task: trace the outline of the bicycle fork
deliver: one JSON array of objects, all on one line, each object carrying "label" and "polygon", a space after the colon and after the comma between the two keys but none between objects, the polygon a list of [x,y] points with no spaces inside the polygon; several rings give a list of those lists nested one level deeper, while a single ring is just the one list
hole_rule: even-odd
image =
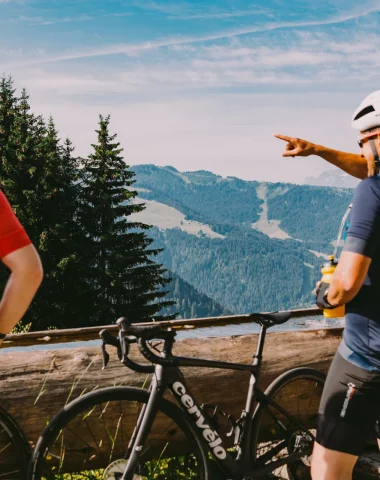
[{"label": "bicycle fork", "polygon": [[162,367],[158,365],[153,376],[151,384],[149,388],[150,393],[148,402],[143,407],[139,415],[136,426],[132,435],[125,457],[128,461],[127,466],[120,480],[133,480],[138,463],[141,455],[144,451],[144,446],[152,426],[158,410],[158,405],[163,396],[165,389],[162,380]]}]

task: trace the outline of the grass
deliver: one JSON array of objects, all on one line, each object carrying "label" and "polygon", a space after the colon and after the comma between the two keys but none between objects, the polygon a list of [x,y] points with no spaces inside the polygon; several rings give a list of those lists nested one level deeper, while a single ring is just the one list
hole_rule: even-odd
[{"label": "grass", "polygon": [[[180,457],[164,458],[160,457],[157,461],[146,462],[142,468],[144,470],[139,473],[141,480],[196,480],[197,474],[195,470],[196,466],[193,458],[185,457]],[[68,473],[54,476],[55,480],[103,480],[104,469],[100,469],[96,470],[89,470],[78,473]],[[164,453],[163,449],[162,456]]]}]

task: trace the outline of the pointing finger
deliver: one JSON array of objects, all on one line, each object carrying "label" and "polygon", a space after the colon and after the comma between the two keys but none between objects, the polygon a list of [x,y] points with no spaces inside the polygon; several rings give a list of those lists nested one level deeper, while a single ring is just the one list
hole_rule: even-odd
[{"label": "pointing finger", "polygon": [[290,142],[293,140],[294,140],[294,138],[287,136],[279,134],[275,134],[274,136],[279,139]]}]

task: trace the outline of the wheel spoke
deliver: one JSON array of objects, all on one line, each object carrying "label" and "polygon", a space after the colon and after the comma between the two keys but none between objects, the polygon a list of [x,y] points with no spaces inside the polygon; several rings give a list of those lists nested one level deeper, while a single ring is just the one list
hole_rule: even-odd
[{"label": "wheel spoke", "polygon": [[[114,479],[116,475],[124,472],[128,461],[125,457],[132,434],[141,410],[149,396],[143,394],[144,402],[132,397],[122,398],[112,396],[112,389],[104,389],[109,393],[105,394],[99,391],[81,397],[80,405],[70,411],[70,405],[65,407],[69,412],[57,427],[48,429],[51,433],[46,446],[40,446],[43,452],[49,451],[47,455],[38,457],[37,451],[33,453],[38,459],[37,469],[42,479],[47,479],[54,474],[54,480],[68,480],[72,474],[93,480]],[[164,411],[158,411],[140,457],[135,476],[142,480],[178,480],[182,479],[203,480],[205,467],[198,445],[189,428],[184,430],[176,421],[177,415],[186,426],[186,419],[181,412],[172,417],[171,409],[177,408],[167,402],[171,407]]]},{"label": "wheel spoke", "polygon": [[0,410],[0,479],[9,480],[18,480],[25,475],[28,461],[28,453],[23,439],[20,432],[14,425],[13,420],[2,410]]},{"label": "wheel spoke", "polygon": [[[306,369],[309,373],[303,375],[298,372],[291,372],[280,380],[274,382],[273,386],[269,387],[266,393],[275,402],[287,411],[294,420],[290,420],[273,406],[262,406],[260,412],[260,419],[254,443],[257,452],[256,456],[258,465],[263,466],[292,455],[294,453],[306,453],[299,459],[294,460],[290,463],[274,471],[272,478],[291,478],[295,480],[310,480],[310,456],[316,425],[319,402],[323,388],[323,377],[310,375],[310,368]],[[300,429],[300,424],[305,426]],[[281,426],[285,426],[286,432]]]}]

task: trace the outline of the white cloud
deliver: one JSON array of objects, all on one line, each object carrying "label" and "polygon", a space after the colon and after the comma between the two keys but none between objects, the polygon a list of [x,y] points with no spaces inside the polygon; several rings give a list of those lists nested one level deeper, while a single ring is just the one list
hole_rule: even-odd
[{"label": "white cloud", "polygon": [[224,19],[244,17],[264,15],[272,16],[269,10],[257,7],[259,8],[248,10],[232,10],[227,12],[225,11],[213,12],[191,13],[185,14],[181,14],[174,16],[170,16],[169,19],[187,20],[198,19]]},{"label": "white cloud", "polygon": [[167,4],[161,4],[154,1],[145,0],[143,1],[135,1],[130,4],[137,7],[143,10],[154,11],[172,15],[181,14],[179,13],[183,12],[189,5],[183,2],[179,2]]},{"label": "white cloud", "polygon": [[[365,38],[357,38],[351,42],[332,42],[330,47],[331,36],[314,35],[301,36],[290,46],[258,46],[253,42],[233,40],[229,45],[208,47],[179,49],[174,56],[170,51],[160,57],[159,62],[152,63],[152,57],[141,58],[137,61],[130,61],[124,68],[108,69],[105,77],[103,66],[95,64],[88,68],[88,73],[84,74],[74,68],[69,70],[61,69],[63,73],[57,73],[53,65],[47,64],[39,68],[15,69],[11,72],[18,77],[27,79],[27,85],[37,90],[54,92],[58,95],[83,94],[134,93],[165,94],[182,91],[185,95],[194,89],[268,85],[287,86],[330,84],[341,88],[343,75],[345,86],[355,86],[359,80],[363,89],[376,78],[380,59],[372,52],[380,47],[380,38],[374,37],[364,43]],[[39,55],[44,56],[47,52],[40,50]],[[366,76],[362,77],[365,66]]]},{"label": "white cloud", "polygon": [[65,95],[74,95],[95,94],[102,93],[102,94],[118,92],[123,93],[130,93],[137,90],[133,87],[132,82],[128,84],[124,82],[111,80],[97,79],[90,75],[81,76],[75,75],[69,75],[47,74],[37,71],[34,75],[30,75],[26,83],[28,87],[36,90],[55,93],[60,96]]},{"label": "white cloud", "polygon": [[31,25],[51,25],[61,23],[67,23],[76,22],[89,21],[93,19],[93,17],[86,15],[79,15],[75,17],[65,17],[53,18],[49,19],[41,16],[34,16],[20,15],[13,18],[9,18],[5,20],[0,20],[1,21],[9,23],[16,23],[20,22],[27,23]]},{"label": "white cloud", "polygon": [[[346,14],[337,16],[322,20],[293,22],[276,22],[268,23],[263,25],[237,29],[232,29],[222,32],[207,35],[190,37],[177,37],[160,40],[149,41],[138,44],[120,44],[84,50],[73,50],[65,53],[40,58],[36,57],[23,63],[24,66],[42,63],[51,63],[84,58],[102,57],[121,54],[134,55],[138,52],[142,52],[167,47],[184,46],[219,40],[233,39],[237,37],[250,34],[268,32],[278,30],[293,29],[295,30],[307,27],[313,27],[340,24],[366,16],[371,13],[380,12],[380,5],[365,9],[360,11],[356,9]],[[11,67],[17,65],[9,65]]]}]

